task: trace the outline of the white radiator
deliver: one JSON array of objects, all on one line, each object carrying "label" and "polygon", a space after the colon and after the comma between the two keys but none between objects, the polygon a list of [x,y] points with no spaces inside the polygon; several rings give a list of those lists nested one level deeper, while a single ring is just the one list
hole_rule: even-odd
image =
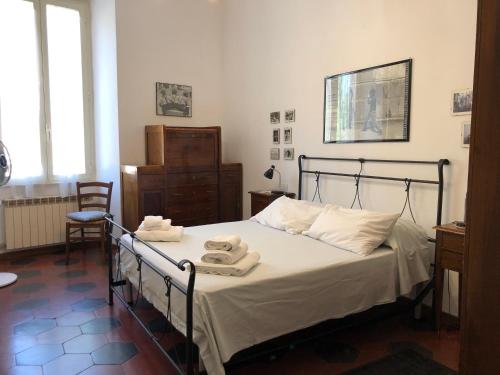
[{"label": "white radiator", "polygon": [[66,213],[78,210],[77,205],[76,196],[68,197],[56,197],[38,198],[3,200],[5,211],[6,250],[20,249],[61,243],[65,243],[65,231]]}]

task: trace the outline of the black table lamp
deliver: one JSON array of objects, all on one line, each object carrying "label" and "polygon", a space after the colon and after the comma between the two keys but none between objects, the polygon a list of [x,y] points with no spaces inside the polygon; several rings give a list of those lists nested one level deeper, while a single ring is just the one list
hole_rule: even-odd
[{"label": "black table lamp", "polygon": [[[275,172],[278,174],[279,178],[279,185],[277,186],[281,187],[281,175],[279,171],[275,168],[275,165],[271,165],[271,167],[267,170],[265,171],[264,175],[267,179],[271,179],[272,180]],[[276,194],[284,194],[284,191],[278,190],[271,190],[271,193]]]}]

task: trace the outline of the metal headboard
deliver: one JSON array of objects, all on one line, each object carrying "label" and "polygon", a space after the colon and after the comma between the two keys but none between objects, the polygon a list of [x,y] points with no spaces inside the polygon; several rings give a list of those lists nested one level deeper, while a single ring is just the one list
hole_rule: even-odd
[{"label": "metal headboard", "polygon": [[[317,176],[324,175],[348,177],[352,177],[358,179],[369,179],[395,181],[403,182],[410,181],[413,183],[424,184],[438,185],[438,198],[437,207],[436,226],[441,224],[443,200],[444,179],[443,170],[444,166],[450,164],[449,159],[440,159],[436,161],[404,160],[371,159],[359,158],[344,158],[322,157],[312,157],[304,155],[300,155],[298,159],[299,173],[298,199],[302,199],[303,174],[312,174]],[[304,160],[338,161],[345,162],[359,162],[361,167],[366,163],[380,163],[432,165],[437,166],[438,180],[413,179],[407,178],[384,176],[366,175],[361,173],[357,174],[342,173],[336,172],[316,170],[305,170],[303,164]]]}]

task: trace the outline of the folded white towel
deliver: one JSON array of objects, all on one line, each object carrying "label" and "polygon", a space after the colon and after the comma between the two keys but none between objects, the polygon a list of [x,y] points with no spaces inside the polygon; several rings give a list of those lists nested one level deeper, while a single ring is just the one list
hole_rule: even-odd
[{"label": "folded white towel", "polygon": [[178,242],[181,240],[183,233],[183,226],[172,226],[170,230],[166,231],[161,230],[155,230],[147,231],[139,230],[135,232],[137,237],[144,241],[159,242]]},{"label": "folded white towel", "polygon": [[205,242],[204,246],[206,250],[211,250],[230,251],[233,249],[237,249],[242,239],[237,235],[218,235]]},{"label": "folded white towel", "polygon": [[155,228],[153,227],[157,227],[161,226],[163,218],[162,216],[145,216],[143,223],[144,227],[144,229],[149,230]]},{"label": "folded white towel", "polygon": [[258,264],[260,257],[259,253],[255,252],[249,252],[241,259],[236,263],[231,265],[217,264],[203,262],[200,260],[194,262],[196,268],[196,272],[219,275],[228,276],[243,276],[255,266]]},{"label": "folded white towel", "polygon": [[138,230],[142,231],[145,230],[149,231],[156,230],[166,231],[171,229],[171,219],[164,219],[162,220],[161,220],[159,225],[155,226],[148,226],[148,228],[145,224],[145,221],[141,222],[140,226],[139,226]]},{"label": "folded white towel", "polygon": [[245,242],[241,242],[238,248],[230,250],[232,251],[216,250],[209,250],[201,257],[201,261],[208,263],[220,264],[224,264],[229,265],[235,263],[245,256],[248,250],[248,246]]}]

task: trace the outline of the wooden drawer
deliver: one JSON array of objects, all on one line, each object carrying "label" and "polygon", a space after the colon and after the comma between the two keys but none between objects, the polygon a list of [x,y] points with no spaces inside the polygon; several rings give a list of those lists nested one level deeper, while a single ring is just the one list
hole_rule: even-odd
[{"label": "wooden drawer", "polygon": [[439,244],[441,248],[454,253],[463,254],[464,250],[464,236],[458,234],[447,232],[440,232],[440,244]]},{"label": "wooden drawer", "polygon": [[138,182],[140,189],[149,190],[154,190],[163,189],[164,185],[164,177],[161,175],[140,175],[138,179]]},{"label": "wooden drawer", "polygon": [[191,205],[182,204],[176,205],[171,205],[167,206],[166,214],[168,218],[171,218],[175,223],[178,220],[189,220],[197,218],[203,219],[204,218],[214,217],[217,218],[217,201],[207,202],[203,204]]},{"label": "wooden drawer", "polygon": [[252,195],[251,209],[252,213],[250,214],[255,215],[264,209],[269,205],[270,201],[270,199],[266,197],[256,195]]},{"label": "wooden drawer", "polygon": [[167,187],[185,186],[202,185],[217,185],[217,173],[209,172],[199,172],[197,173],[172,173],[167,175]]},{"label": "wooden drawer", "polygon": [[441,249],[440,254],[441,267],[443,268],[452,270],[458,272],[463,272],[463,257],[461,254],[443,249]]},{"label": "wooden drawer", "polygon": [[178,187],[174,188],[167,189],[166,196],[167,201],[167,205],[173,205],[186,204],[192,206],[196,205],[200,205],[206,202],[217,202],[217,185],[208,185],[206,186],[199,186],[188,189]]}]

